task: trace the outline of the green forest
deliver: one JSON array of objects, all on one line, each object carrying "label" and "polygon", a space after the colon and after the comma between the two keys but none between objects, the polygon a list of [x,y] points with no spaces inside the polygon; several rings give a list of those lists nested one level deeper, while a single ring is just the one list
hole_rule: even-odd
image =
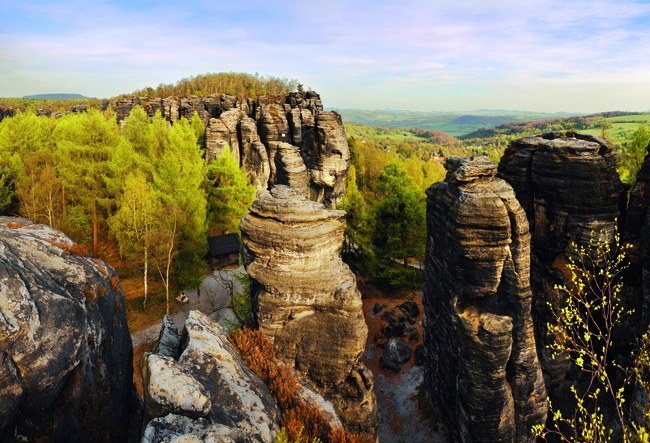
[{"label": "green forest", "polygon": [[147,303],[148,280],[152,278],[163,282],[167,299],[173,287],[195,287],[204,277],[208,233],[235,230],[239,220],[254,198],[254,188],[229,151],[208,166],[204,160],[203,143],[205,128],[196,114],[191,121],[184,119],[170,127],[159,114],[152,119],[139,107],[135,107],[121,130],[110,110],[105,114],[91,109],[87,113],[71,114],[59,119],[38,116],[31,112],[21,113],[0,122],[0,214],[19,215],[61,230],[99,259],[98,243],[116,243],[122,258],[139,266],[144,285],[143,306]]}]

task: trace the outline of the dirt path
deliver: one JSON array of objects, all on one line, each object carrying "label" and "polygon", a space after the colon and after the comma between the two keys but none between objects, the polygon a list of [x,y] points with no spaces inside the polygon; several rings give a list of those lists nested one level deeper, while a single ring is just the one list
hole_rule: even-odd
[{"label": "dirt path", "polygon": [[[238,292],[242,289],[240,284],[232,277],[232,272],[245,272],[244,267],[240,266],[239,268],[219,271],[215,271],[213,275],[206,277],[199,288],[201,292],[201,303],[199,303],[197,295],[197,289],[190,290],[186,290],[185,293],[188,297],[189,301],[182,309],[172,316],[177,327],[181,331],[190,310],[198,310],[210,316],[218,322],[225,318],[232,318],[232,314],[229,309],[216,310],[228,304],[230,295],[226,289],[218,283],[214,276],[221,276],[225,282],[232,282],[234,291]],[[162,323],[161,321],[144,329],[131,334],[132,341],[134,347],[157,340]],[[181,303],[174,299],[172,303]]]}]

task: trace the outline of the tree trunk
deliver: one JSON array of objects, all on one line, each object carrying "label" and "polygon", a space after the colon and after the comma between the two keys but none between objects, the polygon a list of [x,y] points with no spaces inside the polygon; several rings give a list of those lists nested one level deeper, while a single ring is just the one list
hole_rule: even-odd
[{"label": "tree trunk", "polygon": [[97,201],[93,200],[93,258],[96,259],[98,258],[97,251],[97,223],[96,206],[96,202]]},{"label": "tree trunk", "polygon": [[148,288],[148,249],[146,245],[145,244],[144,253],[144,294],[143,309],[147,308],[146,307]]},{"label": "tree trunk", "polygon": [[407,258],[404,258],[404,269],[407,270],[408,270],[407,263]]}]

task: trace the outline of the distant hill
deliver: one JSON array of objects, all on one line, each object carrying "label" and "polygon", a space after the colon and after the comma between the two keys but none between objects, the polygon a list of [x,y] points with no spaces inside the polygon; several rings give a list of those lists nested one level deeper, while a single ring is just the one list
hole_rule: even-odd
[{"label": "distant hill", "polygon": [[359,124],[397,128],[418,128],[426,130],[437,130],[456,137],[485,128],[490,128],[507,123],[513,122],[517,123],[586,115],[579,113],[567,113],[563,112],[554,114],[524,111],[492,110],[483,110],[452,113],[439,112],[435,111],[428,112],[412,111],[343,109],[327,108],[334,109],[340,113],[344,121]]},{"label": "distant hill", "polygon": [[26,96],[22,98],[29,99],[54,100],[67,100],[74,99],[89,100],[94,98],[85,96],[78,94],[67,94],[59,93],[57,94],[42,94]]}]

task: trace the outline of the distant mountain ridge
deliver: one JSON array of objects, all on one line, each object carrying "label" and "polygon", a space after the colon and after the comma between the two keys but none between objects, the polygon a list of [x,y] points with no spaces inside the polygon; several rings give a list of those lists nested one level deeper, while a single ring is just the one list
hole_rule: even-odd
[{"label": "distant mountain ridge", "polygon": [[87,100],[94,99],[94,97],[87,97],[80,94],[72,94],[57,93],[53,94],[41,94],[26,96],[22,97],[25,99],[42,99],[49,100],[49,99],[56,100],[54,99],[61,100],[76,99]]},{"label": "distant mountain ridge", "polygon": [[448,112],[430,111],[432,112],[393,110],[372,110],[325,108],[336,110],[346,122],[368,125],[398,128],[417,128],[442,131],[456,137],[484,128],[490,128],[507,123],[545,120],[555,118],[564,118],[572,116],[582,116],[588,114],[580,113],[557,112],[553,114],[540,112],[508,110],[482,110],[455,112]]}]

